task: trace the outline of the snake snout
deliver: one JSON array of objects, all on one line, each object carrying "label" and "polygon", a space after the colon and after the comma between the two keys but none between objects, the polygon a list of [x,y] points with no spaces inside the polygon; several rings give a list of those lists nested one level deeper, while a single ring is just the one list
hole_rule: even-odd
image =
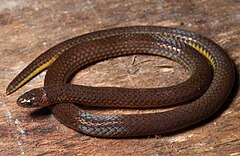
[{"label": "snake snout", "polygon": [[45,106],[48,102],[46,94],[43,88],[38,88],[27,92],[20,96],[17,100],[17,104],[22,107],[34,107]]}]

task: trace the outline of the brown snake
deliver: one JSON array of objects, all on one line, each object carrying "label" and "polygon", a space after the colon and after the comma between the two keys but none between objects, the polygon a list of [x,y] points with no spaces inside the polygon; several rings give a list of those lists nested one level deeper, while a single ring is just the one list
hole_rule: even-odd
[{"label": "brown snake", "polygon": [[[10,84],[7,89],[7,94],[12,93],[34,76],[50,65],[50,67],[46,74],[44,87],[38,88],[28,92],[21,96],[17,101],[20,106],[25,107],[40,107],[52,105],[52,110],[54,115],[59,121],[72,128],[85,134],[102,137],[124,137],[156,134],[169,132],[183,128],[196,123],[205,119],[217,111],[228,97],[234,82],[234,68],[232,62],[223,49],[212,41],[198,34],[188,31],[172,28],[153,26],[132,26],[99,31],[87,34],[67,40],[51,48],[36,59],[19,74]],[[147,54],[164,56],[178,62],[185,67],[191,72],[191,77],[184,82],[173,86],[161,88],[139,88],[135,89],[112,87],[94,87],[73,85],[67,83],[70,76],[79,69],[96,62],[102,60],[112,57],[116,57],[131,54]],[[174,104],[183,104],[178,107],[171,110],[159,113],[112,115],[95,115],[87,112],[80,108],[81,105],[93,106],[116,107],[152,107],[165,106]]]}]

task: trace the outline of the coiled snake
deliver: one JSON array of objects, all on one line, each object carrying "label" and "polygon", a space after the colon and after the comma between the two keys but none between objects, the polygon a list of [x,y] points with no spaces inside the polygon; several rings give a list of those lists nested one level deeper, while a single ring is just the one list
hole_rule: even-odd
[{"label": "coiled snake", "polygon": [[[217,111],[227,98],[231,90],[234,80],[234,70],[232,62],[222,48],[207,38],[193,32],[173,28],[154,26],[130,26],[99,31],[76,37],[63,42],[51,48],[37,58],[18,75],[10,84],[7,89],[7,94],[12,93],[41,71],[50,66],[46,74],[44,87],[31,90],[20,97],[16,102],[23,107],[40,107],[52,105],[52,110],[54,115],[59,121],[72,128],[85,134],[102,137],[126,137],[156,134],[168,132],[183,128],[196,123],[205,119]],[[162,88],[138,88],[96,87],[72,85],[66,83],[68,79],[76,70],[92,63],[112,57],[116,57],[131,54],[143,54],[160,55],[169,58],[178,62],[185,67],[191,72],[191,77],[184,82],[176,85]],[[137,114],[115,115],[95,115],[85,111],[76,105],[100,106],[109,107],[154,107],[178,104],[185,103],[174,109],[165,112],[157,113]]]}]

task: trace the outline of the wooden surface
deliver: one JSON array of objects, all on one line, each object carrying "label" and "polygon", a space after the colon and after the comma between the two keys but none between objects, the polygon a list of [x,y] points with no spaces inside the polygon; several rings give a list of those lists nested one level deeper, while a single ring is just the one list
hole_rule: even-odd
[{"label": "wooden surface", "polygon": [[[26,91],[43,85],[45,72],[38,76],[18,91],[9,96],[5,96],[5,90],[9,82],[28,64],[40,54],[52,46],[66,39],[85,33],[102,29],[121,26],[138,25],[149,25],[170,26],[199,32],[211,38],[222,46],[234,61],[238,72],[240,60],[240,0],[208,0],[171,2],[164,0],[143,1],[131,0],[102,0],[96,1],[92,0],[52,1],[45,0],[41,1],[29,0],[0,0],[0,85],[0,155],[39,155],[43,156],[58,155],[147,155],[155,156],[166,155],[226,155],[233,156],[240,155],[240,96],[238,90],[238,82],[236,82],[234,90],[226,105],[213,117],[208,120],[186,130],[172,134],[130,139],[104,139],[87,136],[76,132],[61,124],[53,117],[48,109],[24,109],[17,106],[15,102],[18,96]],[[110,60],[99,63],[80,72],[73,81],[75,83],[96,86],[150,87],[165,86],[183,81],[188,78],[188,73],[181,66],[164,58],[145,56],[130,56]],[[110,112],[125,113],[129,111],[118,110]]]}]

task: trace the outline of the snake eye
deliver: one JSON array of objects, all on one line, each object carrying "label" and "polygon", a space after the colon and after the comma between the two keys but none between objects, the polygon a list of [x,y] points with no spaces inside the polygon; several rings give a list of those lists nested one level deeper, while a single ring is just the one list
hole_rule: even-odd
[{"label": "snake eye", "polygon": [[20,97],[19,98],[17,101],[18,105],[25,107],[31,107],[35,104],[34,99],[35,101],[35,96],[34,98],[35,94],[28,95],[28,96],[27,98],[25,94]]},{"label": "snake eye", "polygon": [[30,91],[28,92],[27,92],[18,98],[17,103],[19,106],[26,107],[33,107],[38,105],[39,103],[39,101],[36,94],[34,92]]},{"label": "snake eye", "polygon": [[17,101],[22,105],[31,105],[32,103],[32,101],[31,100],[27,100],[27,99],[22,98],[19,100]]},{"label": "snake eye", "polygon": [[44,106],[44,104],[47,104],[47,99],[48,101],[46,94],[42,88],[37,88],[35,89],[34,89],[25,93],[18,98],[17,103],[19,106],[24,107],[35,107]]}]

